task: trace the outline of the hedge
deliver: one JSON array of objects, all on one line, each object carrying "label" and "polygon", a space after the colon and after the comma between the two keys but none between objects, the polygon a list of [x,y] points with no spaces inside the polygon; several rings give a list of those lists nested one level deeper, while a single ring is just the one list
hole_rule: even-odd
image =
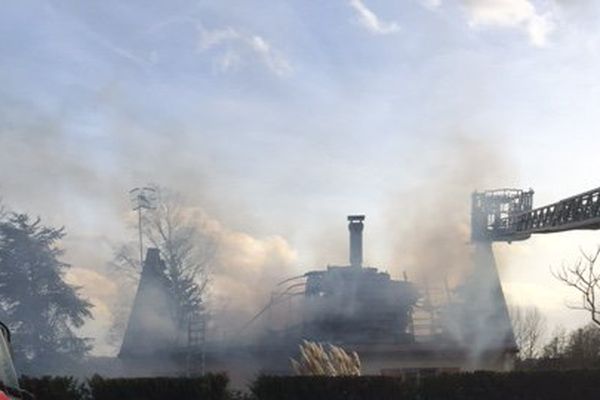
[{"label": "hedge", "polygon": [[485,372],[449,374],[425,378],[418,382],[404,381],[400,378],[377,376],[349,377],[282,377],[264,376],[257,379],[251,388],[258,400],[360,400],[383,399],[414,400],[590,400],[600,400],[600,370],[590,371],[557,371],[501,373]]},{"label": "hedge", "polygon": [[252,393],[260,400],[331,400],[396,399],[411,399],[416,397],[415,388],[412,384],[403,382],[399,379],[380,376],[340,377],[281,376],[260,376],[251,387]]},{"label": "hedge", "polygon": [[[483,372],[442,375],[424,378],[420,382],[405,381],[400,378],[380,376],[345,377],[261,376],[250,387],[252,394],[256,400],[369,400],[374,399],[425,400],[600,400],[600,370],[581,370],[577,371],[548,371],[503,373]],[[37,400],[151,400],[166,399],[189,400],[215,400],[250,399],[250,396],[227,391],[228,380],[225,375],[219,374],[196,378],[137,378],[107,379],[96,376],[82,383],[71,377],[46,377],[38,378],[22,377],[21,382],[22,387],[35,395]]]},{"label": "hedge", "polygon": [[162,400],[167,399],[190,400],[226,400],[228,396],[227,388],[228,382],[227,376],[223,374],[209,374],[203,377],[193,378],[128,378],[106,379],[96,375],[88,381],[93,400]]},{"label": "hedge", "polygon": [[86,400],[90,398],[89,390],[86,385],[81,383],[76,379],[72,377],[52,377],[50,376],[36,377],[21,376],[20,383],[21,388],[33,394],[36,400]]},{"label": "hedge", "polygon": [[203,377],[193,378],[130,378],[106,379],[96,375],[82,384],[73,377],[51,377],[47,376],[39,378],[22,377],[20,381],[22,388],[33,394],[37,400],[156,400],[160,399],[197,400],[226,400],[232,398],[227,390],[228,378],[222,374],[210,374]]},{"label": "hedge", "polygon": [[424,379],[419,389],[421,400],[477,400],[481,399],[492,400],[575,400],[600,399],[600,370],[595,370],[551,371],[502,373],[482,372],[446,375]]}]

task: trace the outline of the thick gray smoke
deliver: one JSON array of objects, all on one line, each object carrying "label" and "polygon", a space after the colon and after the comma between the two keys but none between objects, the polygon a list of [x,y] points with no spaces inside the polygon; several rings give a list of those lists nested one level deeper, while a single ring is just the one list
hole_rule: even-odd
[{"label": "thick gray smoke", "polygon": [[[393,260],[391,265],[407,270],[409,277],[419,283],[435,308],[443,311],[442,324],[444,329],[454,341],[468,349],[470,356],[468,368],[480,367],[481,356],[487,351],[504,346],[506,338],[510,339],[510,323],[506,325],[507,317],[503,298],[495,271],[496,265],[490,248],[473,247],[470,243],[470,195],[475,190],[484,190],[512,183],[508,179],[510,168],[499,143],[484,142],[465,135],[455,135],[447,138],[440,147],[434,150],[435,155],[428,163],[414,186],[396,197],[391,211],[393,239]],[[448,307],[448,302],[459,302],[458,306]]]},{"label": "thick gray smoke", "polygon": [[[278,281],[328,263],[345,263],[347,258],[347,235],[343,215],[333,217],[340,220],[340,226],[328,228],[314,224],[313,235],[306,248],[315,251],[315,264],[298,269],[296,252],[287,240],[278,234],[278,221],[269,221],[270,229],[259,223],[243,199],[235,194],[236,182],[222,172],[222,165],[212,162],[209,148],[200,144],[197,130],[182,126],[154,124],[151,128],[135,122],[115,95],[97,100],[108,132],[122,132],[117,141],[112,134],[89,133],[86,141],[72,139],[73,128],[61,122],[72,117],[30,111],[37,108],[16,103],[2,110],[0,144],[5,151],[0,161],[0,190],[7,204],[20,210],[41,215],[49,225],[65,225],[68,233],[65,243],[67,261],[75,265],[68,279],[84,287],[84,293],[95,304],[94,313],[96,319],[86,326],[84,334],[97,337],[97,353],[114,354],[114,346],[104,346],[102,336],[109,330],[115,313],[127,314],[127,306],[120,310],[115,300],[123,289],[110,276],[107,264],[112,259],[114,247],[135,237],[130,225],[134,217],[126,194],[132,187],[152,181],[184,194],[191,211],[203,217],[203,225],[219,242],[219,253],[215,265],[210,299],[213,303],[218,326],[238,327],[269,300],[271,290]],[[406,268],[411,279],[435,285],[434,278],[446,276],[451,287],[455,287],[469,268],[469,198],[472,190],[496,186],[511,172],[504,161],[501,143],[482,142],[465,135],[453,135],[427,149],[422,165],[414,166],[414,181],[399,193],[395,193],[388,210],[392,255],[389,265],[396,277]]]},{"label": "thick gray smoke", "polygon": [[452,286],[461,281],[469,267],[470,213],[470,196],[474,190],[484,190],[507,182],[512,183],[509,165],[499,143],[480,140],[466,134],[453,134],[429,148],[431,154],[424,156],[423,165],[415,167],[414,184],[393,195],[388,211],[390,218],[390,245],[392,249],[390,265],[394,268],[396,273],[406,270],[410,278],[417,281],[442,277],[446,278]]},{"label": "thick gray smoke", "polygon": [[81,334],[96,338],[95,349],[96,354],[114,354],[119,341],[120,332],[113,332],[111,343],[105,343],[105,336],[110,330],[116,315],[124,321],[133,297],[135,285],[114,280],[110,263],[118,246],[135,240],[136,234],[132,228],[135,218],[127,195],[131,188],[153,182],[182,193],[192,221],[195,217],[219,241],[219,253],[213,269],[211,300],[219,310],[226,310],[238,316],[229,318],[238,321],[249,316],[268,300],[270,288],[279,280],[291,275],[295,254],[290,244],[275,231],[262,228],[253,217],[247,204],[231,188],[236,185],[210,159],[210,149],[198,145],[199,136],[197,130],[171,124],[146,126],[142,120],[135,120],[120,102],[118,95],[98,98],[95,112],[106,130],[102,132],[91,132],[83,140],[79,131],[65,122],[74,118],[67,109],[64,114],[46,113],[35,106],[14,101],[1,103],[0,112],[0,145],[3,155],[0,159],[0,192],[5,203],[14,210],[41,216],[46,224],[66,227],[67,236],[62,245],[66,250],[65,260],[73,265],[66,279],[83,287],[82,293],[94,304],[94,320],[86,324]]},{"label": "thick gray smoke", "polygon": [[[247,233],[228,228],[220,221],[208,214],[203,208],[191,204],[182,196],[171,193],[171,215],[177,212],[177,218],[168,220],[170,226],[192,236],[181,238],[183,246],[193,246],[190,262],[198,263],[203,272],[196,280],[201,284],[203,279],[209,279],[203,295],[204,303],[209,316],[209,340],[213,341],[234,336],[255,313],[269,301],[270,293],[277,283],[295,273],[294,267],[296,254],[285,239],[276,235],[260,238]],[[133,275],[133,279],[119,279],[124,283],[119,288],[120,296],[116,298],[112,306],[114,325],[110,335],[112,344],[118,346],[130,314],[133,298],[138,282],[137,276],[138,270],[134,265],[136,271]],[[118,276],[125,278],[130,274],[123,270],[130,262],[122,262],[114,272]],[[154,315],[140,316],[149,327],[153,325]],[[133,258],[132,264],[136,263],[137,254],[130,254],[126,260]],[[185,339],[187,332],[184,327],[179,336]],[[163,188],[162,193],[168,195],[168,190]],[[136,249],[136,243],[129,247]]]}]

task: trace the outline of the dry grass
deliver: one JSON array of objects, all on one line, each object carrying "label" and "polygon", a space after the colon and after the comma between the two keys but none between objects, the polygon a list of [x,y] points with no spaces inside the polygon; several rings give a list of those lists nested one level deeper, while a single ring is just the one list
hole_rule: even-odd
[{"label": "dry grass", "polygon": [[300,346],[301,357],[298,361],[291,359],[292,366],[297,375],[312,375],[335,376],[357,376],[361,375],[361,363],[358,355],[355,351],[349,354],[342,348],[329,344],[327,351],[323,345],[305,340]]}]

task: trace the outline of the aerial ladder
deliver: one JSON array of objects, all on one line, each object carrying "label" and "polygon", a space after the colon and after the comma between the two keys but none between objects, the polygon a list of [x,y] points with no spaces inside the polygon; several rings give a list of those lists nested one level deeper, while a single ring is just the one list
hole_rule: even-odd
[{"label": "aerial ladder", "polygon": [[600,187],[541,207],[533,208],[533,190],[504,189],[472,193],[472,241],[507,242],[520,241],[528,239],[533,234],[560,232],[574,230],[593,230],[600,229]]},{"label": "aerial ladder", "polygon": [[[501,189],[472,193],[471,224],[471,242],[473,246],[474,269],[470,280],[475,283],[463,298],[463,308],[466,314],[459,322],[463,324],[470,324],[473,315],[485,315],[480,326],[472,326],[475,335],[469,341],[475,348],[479,339],[488,341],[487,345],[506,348],[509,353],[518,351],[516,346],[506,303],[497,270],[492,248],[493,242],[505,242],[509,243],[527,240],[534,234],[542,234],[575,230],[589,230],[600,229],[600,187],[538,208],[533,207],[533,190]],[[490,338],[490,332],[494,332],[495,337]]]}]

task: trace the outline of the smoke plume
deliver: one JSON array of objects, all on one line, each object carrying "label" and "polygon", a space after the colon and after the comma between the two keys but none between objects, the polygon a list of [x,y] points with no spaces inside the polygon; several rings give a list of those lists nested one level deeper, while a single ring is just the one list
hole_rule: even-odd
[{"label": "smoke plume", "polygon": [[391,224],[389,228],[392,252],[390,265],[397,269],[406,270],[411,279],[419,281],[446,278],[452,284],[460,283],[469,264],[470,217],[470,197],[473,191],[496,187],[509,176],[509,165],[498,143],[481,140],[465,134],[454,134],[439,142],[438,147],[431,148],[431,157],[425,160],[421,170],[416,170],[414,185],[392,196],[393,201],[389,210]]},{"label": "smoke plume", "polygon": [[485,352],[511,347],[514,342],[505,303],[497,273],[497,267],[490,245],[470,245],[470,196],[473,191],[496,188],[507,180],[509,165],[498,144],[481,141],[465,135],[456,135],[448,138],[432,159],[415,186],[401,195],[393,206],[393,227],[397,227],[394,245],[394,265],[399,265],[408,271],[410,277],[420,284],[425,301],[440,312],[443,329],[451,340],[466,349],[468,357],[466,368],[491,367],[483,364]]}]

